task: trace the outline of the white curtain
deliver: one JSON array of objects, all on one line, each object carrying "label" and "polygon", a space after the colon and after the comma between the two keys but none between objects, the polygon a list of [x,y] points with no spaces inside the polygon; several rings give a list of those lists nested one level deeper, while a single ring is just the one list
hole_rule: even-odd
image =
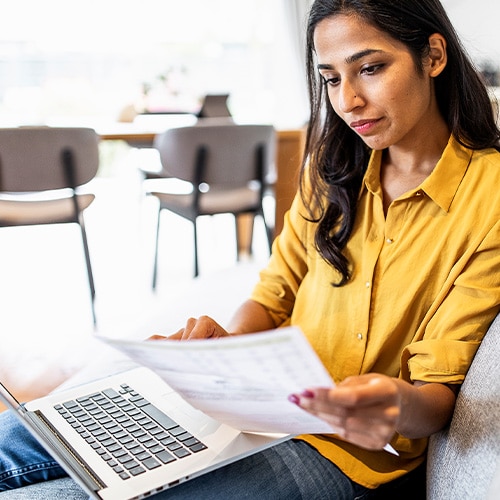
[{"label": "white curtain", "polygon": [[308,12],[313,0],[280,0],[280,9],[282,14],[284,29],[278,51],[279,55],[276,59],[280,67],[279,72],[280,76],[275,84],[280,107],[288,118],[289,122],[296,126],[304,125],[309,115],[305,69],[305,37]]},{"label": "white curtain", "polygon": [[292,45],[298,57],[301,68],[305,68],[305,42],[307,23],[307,17],[313,0],[283,0],[283,6],[289,29],[289,35],[291,38]]}]

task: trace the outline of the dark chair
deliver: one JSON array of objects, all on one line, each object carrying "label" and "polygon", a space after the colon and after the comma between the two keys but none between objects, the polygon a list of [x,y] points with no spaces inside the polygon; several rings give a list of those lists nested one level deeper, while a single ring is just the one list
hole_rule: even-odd
[{"label": "dark chair", "polygon": [[83,216],[83,212],[94,200],[94,194],[78,194],[77,188],[91,181],[96,175],[99,164],[98,137],[94,130],[85,128],[25,127],[0,129],[0,227],[24,226],[48,224],[75,223],[80,226],[91,297],[93,322],[97,322],[94,308],[95,288]]},{"label": "dark chair", "polygon": [[[266,236],[271,247],[272,229],[268,227],[264,216],[263,203],[266,176],[273,168],[276,138],[274,129],[271,125],[199,124],[194,126],[170,129],[157,136],[154,145],[159,150],[162,166],[161,177],[179,179],[189,183],[190,192],[182,194],[159,189],[157,182],[152,190],[146,187],[146,193],[159,199],[159,207],[156,236],[153,278],[153,289],[156,289],[158,264],[158,245],[161,214],[162,210],[168,210],[192,222],[194,229],[194,276],[199,275],[197,227],[196,221],[199,216],[229,213],[237,217],[243,214],[258,215],[263,218],[266,230]],[[238,231],[236,231],[236,242],[239,250]]]}]

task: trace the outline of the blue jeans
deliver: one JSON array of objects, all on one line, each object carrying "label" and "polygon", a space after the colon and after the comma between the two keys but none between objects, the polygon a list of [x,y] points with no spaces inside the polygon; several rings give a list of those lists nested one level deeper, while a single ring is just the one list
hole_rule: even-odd
[{"label": "blue jeans", "polygon": [[63,477],[65,474],[57,462],[49,456],[45,450],[30,434],[10,411],[5,411],[0,414],[0,491],[16,488],[52,479]]},{"label": "blue jeans", "polygon": [[[352,481],[333,464],[305,442],[290,440],[190,481],[155,496],[154,499],[186,499],[201,498],[205,500],[225,498],[230,499],[253,499],[268,500],[319,499],[345,500],[383,498],[384,500],[400,498],[420,500],[425,498],[425,470],[421,468],[377,490],[370,490]],[[31,436],[10,412],[6,411],[0,414],[0,491],[16,488],[43,481],[65,477],[66,473]]]}]

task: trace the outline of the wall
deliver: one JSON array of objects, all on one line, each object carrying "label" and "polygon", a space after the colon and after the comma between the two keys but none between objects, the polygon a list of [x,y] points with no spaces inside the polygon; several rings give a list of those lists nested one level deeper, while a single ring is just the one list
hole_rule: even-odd
[{"label": "wall", "polygon": [[500,36],[499,32],[500,14],[500,3],[496,0],[441,0],[447,12],[469,53],[477,65],[481,66],[485,63],[489,63],[496,67],[500,67]]}]

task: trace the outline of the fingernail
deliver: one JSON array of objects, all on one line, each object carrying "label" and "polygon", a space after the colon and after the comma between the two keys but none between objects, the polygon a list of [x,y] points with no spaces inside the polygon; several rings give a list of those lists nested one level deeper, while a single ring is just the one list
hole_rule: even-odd
[{"label": "fingernail", "polygon": [[315,396],[313,392],[309,390],[304,390],[300,395],[303,397],[312,399]]},{"label": "fingernail", "polygon": [[298,405],[300,402],[300,400],[298,396],[294,394],[290,394],[288,397],[288,400],[292,403]]}]

